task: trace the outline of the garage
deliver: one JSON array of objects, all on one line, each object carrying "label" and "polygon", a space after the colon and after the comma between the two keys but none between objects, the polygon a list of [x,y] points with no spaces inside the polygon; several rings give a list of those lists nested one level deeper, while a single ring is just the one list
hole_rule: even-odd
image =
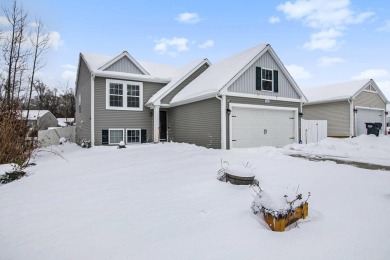
[{"label": "garage", "polygon": [[297,124],[297,109],[293,108],[268,107],[264,106],[254,106],[246,107],[233,105],[231,108],[231,113],[230,117],[231,121],[231,148],[244,148],[266,146],[270,146],[281,147],[296,142]]},{"label": "garage", "polygon": [[[358,136],[363,134],[367,134],[367,131],[365,123],[382,123],[383,125],[383,118],[384,110],[365,108],[356,108],[356,136]],[[384,133],[381,129],[380,133]],[[383,129],[384,125],[382,128]]]}]

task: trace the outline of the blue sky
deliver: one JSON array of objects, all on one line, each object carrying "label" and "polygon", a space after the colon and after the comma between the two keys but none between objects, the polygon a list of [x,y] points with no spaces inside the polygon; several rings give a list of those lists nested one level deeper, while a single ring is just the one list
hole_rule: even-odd
[{"label": "blue sky", "polygon": [[[261,43],[270,43],[282,61],[301,87],[307,87],[334,83],[362,78],[374,78],[390,100],[390,3],[384,0],[374,1],[340,0],[284,1],[187,1],[183,0],[169,1],[83,1],[24,0],[19,1],[28,12],[31,18],[39,17],[47,26],[52,36],[52,47],[47,56],[48,62],[40,77],[52,87],[58,87],[59,82],[69,81],[73,87],[79,52],[83,51],[108,55],[116,55],[125,50],[137,59],[180,66],[199,58],[205,57],[214,62]],[[7,24],[3,22],[1,10],[0,15],[0,29],[7,31]],[[11,6],[12,0],[2,0],[2,6]]]}]

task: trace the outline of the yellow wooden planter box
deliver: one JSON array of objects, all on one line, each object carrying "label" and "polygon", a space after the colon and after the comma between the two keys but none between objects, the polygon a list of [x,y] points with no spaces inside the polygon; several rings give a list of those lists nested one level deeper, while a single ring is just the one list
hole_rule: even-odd
[{"label": "yellow wooden planter box", "polygon": [[264,213],[264,218],[266,222],[273,231],[281,232],[285,231],[285,228],[289,225],[293,223],[294,223],[300,219],[304,219],[307,217],[308,213],[308,203],[306,202],[301,206],[295,209],[293,213],[290,214],[284,218],[278,219],[270,214]]}]

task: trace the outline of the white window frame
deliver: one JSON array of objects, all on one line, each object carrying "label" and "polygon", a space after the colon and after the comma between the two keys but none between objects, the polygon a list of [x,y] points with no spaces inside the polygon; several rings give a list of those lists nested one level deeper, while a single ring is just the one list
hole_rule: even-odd
[{"label": "white window frame", "polygon": [[[140,144],[141,142],[141,129],[139,128],[126,128],[125,131],[126,131],[125,135],[126,139],[125,140],[126,144]],[[127,131],[129,130],[134,130],[139,131],[139,142],[127,142],[128,138],[127,140],[128,136],[128,132]]]},{"label": "white window frame", "polygon": [[125,132],[124,134],[125,130],[124,128],[109,128],[108,131],[108,143],[109,145],[116,144],[120,144],[118,143],[111,143],[111,138],[110,140],[111,135],[111,131],[114,130],[121,130],[122,132],[122,141],[126,141],[124,140]]},{"label": "white window frame", "polygon": [[[274,71],[273,69],[265,68],[261,68],[261,91],[270,92],[274,92]],[[272,79],[271,80],[265,79],[263,79],[263,70],[267,70],[271,71],[272,77]],[[263,89],[263,80],[267,81],[271,81],[271,88],[272,88],[271,90],[267,90]]]},{"label": "white window frame", "polygon": [[[139,111],[143,111],[143,82],[128,81],[120,80],[106,79],[106,109],[109,110],[120,110]],[[118,84],[122,84],[123,86],[123,92],[122,99],[123,97],[122,103],[122,107],[110,106],[110,83]],[[139,107],[127,107],[127,85],[138,85],[139,87]]]}]

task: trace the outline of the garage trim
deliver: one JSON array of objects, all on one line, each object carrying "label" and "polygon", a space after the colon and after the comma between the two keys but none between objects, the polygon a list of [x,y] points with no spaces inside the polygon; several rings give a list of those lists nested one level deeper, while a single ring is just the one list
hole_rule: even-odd
[{"label": "garage trim", "polygon": [[[355,106],[355,109],[359,109],[372,110],[382,111],[382,126],[385,127],[386,127],[386,122],[385,109],[381,108],[375,108],[359,106]],[[357,135],[357,116],[355,112],[354,120],[354,124],[355,138]],[[386,131],[383,131],[384,134],[387,134]]]},{"label": "garage trim", "polygon": [[243,104],[233,103],[229,103],[229,107],[230,111],[232,111],[229,115],[229,147],[232,148],[232,115],[234,107],[239,108],[263,109],[274,110],[283,110],[294,111],[294,117],[295,117],[294,121],[295,125],[294,130],[294,141],[298,143],[298,108],[284,107],[274,106],[276,107],[271,106],[257,105]]}]

